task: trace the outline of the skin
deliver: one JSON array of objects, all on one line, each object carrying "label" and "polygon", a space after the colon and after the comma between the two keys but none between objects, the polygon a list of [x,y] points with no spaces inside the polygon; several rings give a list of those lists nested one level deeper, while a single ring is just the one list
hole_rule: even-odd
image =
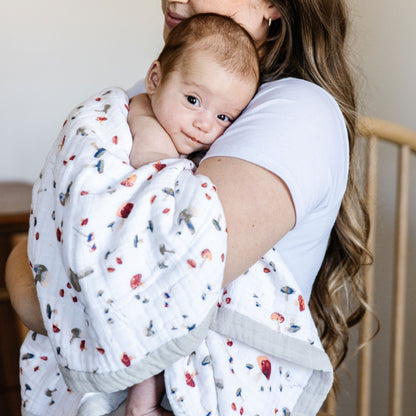
[{"label": "skin", "polygon": [[[223,285],[225,286],[246,270],[293,228],[296,219],[294,206],[289,192],[285,184],[279,177],[263,168],[243,160],[227,157],[214,157],[202,162],[196,173],[208,176],[216,185],[225,214],[228,232],[228,250]],[[269,18],[274,20],[280,17],[279,11],[267,0],[162,0],[162,10],[165,15],[164,36],[168,34],[172,27],[183,19],[198,13],[211,12],[231,16],[248,30],[259,47],[266,38]],[[26,325],[34,329],[42,328],[42,320],[35,291],[27,288],[33,287],[33,277],[27,262],[26,244],[23,240],[15,249],[9,258],[6,273],[7,283],[13,305]],[[135,107],[134,98],[130,105],[130,115],[134,118]],[[154,414],[164,414],[158,411]],[[246,204],[249,197],[250,203]]]},{"label": "skin", "polygon": [[[249,80],[229,72],[221,65],[215,62],[211,56],[201,51],[195,51],[186,63],[182,60],[169,75],[162,79],[160,64],[156,63],[152,66],[146,85],[155,115],[171,138],[179,154],[189,154],[198,150],[207,150],[211,145],[239,115],[254,95],[256,88],[256,79]],[[172,117],[172,108],[175,108],[175,117]]]},{"label": "skin", "polygon": [[170,0],[162,0],[162,10],[165,16],[164,35],[165,40],[171,28],[175,26],[181,21],[196,14],[205,13],[215,13],[231,17],[237,22],[247,29],[256,43],[260,46],[267,34],[269,18],[275,20],[280,17],[280,13],[269,1],[263,0],[178,0],[174,1]]},{"label": "skin", "polygon": [[[181,59],[176,65],[174,70],[162,77],[161,65],[158,60],[152,64],[146,78],[146,88],[147,94],[142,94],[134,99],[137,106],[135,113],[137,118],[129,118],[129,125],[139,127],[133,131],[134,142],[130,157],[130,163],[137,168],[145,163],[166,158],[174,158],[201,150],[207,150],[211,145],[239,115],[253,97],[256,90],[257,80],[254,76],[250,79],[230,72],[222,65],[218,64],[207,52],[198,49],[187,53],[187,59]],[[174,117],[171,116],[174,108]]]}]

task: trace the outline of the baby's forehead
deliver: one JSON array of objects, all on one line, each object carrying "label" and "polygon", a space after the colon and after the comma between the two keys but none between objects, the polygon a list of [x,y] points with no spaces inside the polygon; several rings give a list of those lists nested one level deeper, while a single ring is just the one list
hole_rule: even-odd
[{"label": "baby's forehead", "polygon": [[211,75],[215,77],[215,74],[224,73],[228,74],[236,78],[244,79],[246,83],[258,82],[258,77],[255,71],[243,70],[239,67],[235,65],[229,60],[210,49],[198,48],[196,45],[180,55],[175,63],[173,70],[174,69],[182,72],[184,77],[192,77],[195,73]]}]

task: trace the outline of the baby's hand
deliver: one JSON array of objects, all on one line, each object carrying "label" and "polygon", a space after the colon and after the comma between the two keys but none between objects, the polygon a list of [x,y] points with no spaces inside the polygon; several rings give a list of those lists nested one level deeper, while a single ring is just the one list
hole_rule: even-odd
[{"label": "baby's hand", "polygon": [[164,378],[163,372],[146,380],[129,388],[128,393],[125,416],[173,416],[173,413],[165,410],[160,407],[160,403],[163,397],[165,391]]}]

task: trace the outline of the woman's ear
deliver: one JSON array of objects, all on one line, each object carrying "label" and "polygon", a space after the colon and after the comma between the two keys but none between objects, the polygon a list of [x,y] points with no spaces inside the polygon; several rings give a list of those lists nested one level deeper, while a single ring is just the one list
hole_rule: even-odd
[{"label": "woman's ear", "polygon": [[156,90],[160,84],[162,75],[160,62],[156,60],[152,64],[146,76],[145,83],[146,92],[149,94],[153,94]]},{"label": "woman's ear", "polygon": [[281,13],[277,6],[271,1],[267,1],[266,9],[265,14],[265,19],[269,21],[270,18],[272,22],[280,18],[281,17]]}]

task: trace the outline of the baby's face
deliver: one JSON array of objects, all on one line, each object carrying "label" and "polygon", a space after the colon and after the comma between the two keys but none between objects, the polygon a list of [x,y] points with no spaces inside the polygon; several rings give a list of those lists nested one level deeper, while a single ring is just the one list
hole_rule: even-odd
[{"label": "baby's face", "polygon": [[179,154],[188,154],[200,150],[207,150],[210,146],[240,114],[252,98],[256,90],[256,79],[245,78],[228,72],[219,64],[214,62],[212,58],[199,52],[192,55],[192,59],[177,65],[175,69],[163,79],[152,96],[152,105],[155,116],[170,136]]}]

